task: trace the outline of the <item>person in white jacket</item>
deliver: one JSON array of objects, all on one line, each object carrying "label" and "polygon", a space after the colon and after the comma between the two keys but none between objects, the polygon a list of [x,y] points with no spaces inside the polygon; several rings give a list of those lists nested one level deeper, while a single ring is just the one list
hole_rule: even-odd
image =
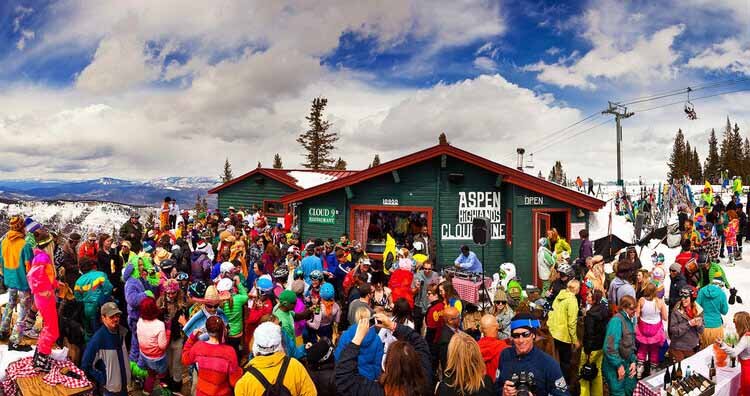
[{"label": "person in white jacket", "polygon": [[553,266],[554,267],[556,260],[554,255],[548,247],[548,241],[546,237],[541,237],[538,242],[539,246],[537,254],[537,267],[538,277],[542,280],[543,288],[542,293],[544,293],[550,288],[550,277]]}]

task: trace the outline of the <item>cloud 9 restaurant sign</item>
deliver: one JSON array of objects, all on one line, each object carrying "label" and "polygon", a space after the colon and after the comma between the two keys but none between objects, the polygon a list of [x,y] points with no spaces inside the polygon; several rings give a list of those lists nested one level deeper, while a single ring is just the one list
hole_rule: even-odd
[{"label": "cloud 9 restaurant sign", "polygon": [[335,208],[321,208],[311,207],[308,211],[308,223],[317,224],[335,224],[336,216],[338,212]]},{"label": "cloud 9 restaurant sign", "polygon": [[474,218],[481,217],[486,217],[490,220],[491,226],[491,240],[500,240],[505,239],[505,224],[502,223],[501,216],[501,196],[500,192],[459,192],[458,220],[458,224],[441,224],[440,228],[441,236],[441,240],[472,240],[472,222]]}]

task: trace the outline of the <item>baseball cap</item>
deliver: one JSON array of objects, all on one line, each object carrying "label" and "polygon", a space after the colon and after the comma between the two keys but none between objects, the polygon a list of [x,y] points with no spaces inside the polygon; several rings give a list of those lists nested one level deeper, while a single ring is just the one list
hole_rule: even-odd
[{"label": "baseball cap", "polygon": [[107,317],[111,317],[117,314],[122,314],[122,312],[117,306],[114,302],[109,302],[102,305],[101,309],[101,313],[102,315]]}]

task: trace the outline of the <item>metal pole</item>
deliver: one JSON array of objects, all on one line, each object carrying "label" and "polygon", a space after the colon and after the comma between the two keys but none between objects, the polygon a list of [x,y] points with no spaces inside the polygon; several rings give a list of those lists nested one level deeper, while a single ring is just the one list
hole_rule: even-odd
[{"label": "metal pole", "polygon": [[[617,157],[617,182],[622,188],[623,194],[627,194],[622,176],[622,167],[621,148],[622,134],[621,119],[630,117],[635,114],[632,112],[628,112],[626,107],[621,106],[613,102],[609,102],[609,106],[606,110],[602,111],[602,114],[611,114],[615,116],[616,126],[616,135]],[[622,111],[617,110],[622,107]]]},{"label": "metal pole", "polygon": [[621,148],[622,132],[621,128],[620,115],[616,113],[615,117],[616,125],[616,136],[617,158],[617,184],[622,187],[624,194],[625,190],[624,182],[622,178],[622,167]]}]

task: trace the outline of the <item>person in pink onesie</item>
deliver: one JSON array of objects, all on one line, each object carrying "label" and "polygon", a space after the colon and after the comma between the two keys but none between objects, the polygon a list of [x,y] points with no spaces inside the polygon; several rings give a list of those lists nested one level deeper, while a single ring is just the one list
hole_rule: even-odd
[{"label": "person in pink onesie", "polygon": [[52,365],[51,350],[59,335],[58,319],[55,292],[58,285],[54,266],[51,259],[55,248],[52,236],[44,230],[39,230],[34,234],[38,245],[34,250],[34,255],[27,278],[34,299],[34,303],[43,319],[43,327],[38,340],[33,362],[34,368],[43,372],[50,372]]}]

